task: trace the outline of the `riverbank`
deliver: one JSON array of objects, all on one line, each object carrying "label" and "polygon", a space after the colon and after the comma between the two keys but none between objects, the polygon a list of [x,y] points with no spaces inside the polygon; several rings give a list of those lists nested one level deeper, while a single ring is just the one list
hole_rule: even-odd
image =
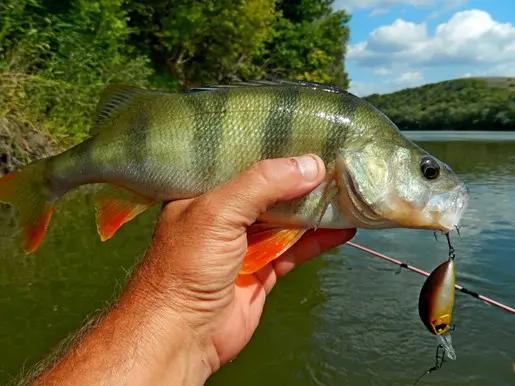
[{"label": "riverbank", "polygon": [[26,123],[4,117],[0,117],[0,176],[19,167],[36,160],[48,156],[57,152],[59,148],[55,141],[51,137],[40,132]]}]

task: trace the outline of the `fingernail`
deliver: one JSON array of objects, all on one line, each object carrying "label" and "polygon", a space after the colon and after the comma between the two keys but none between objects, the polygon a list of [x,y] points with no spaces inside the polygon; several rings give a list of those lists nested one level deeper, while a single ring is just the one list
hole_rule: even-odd
[{"label": "fingernail", "polygon": [[319,173],[317,160],[311,156],[307,155],[306,156],[296,157],[294,158],[297,163],[299,169],[304,177],[308,181],[313,181],[317,179]]}]

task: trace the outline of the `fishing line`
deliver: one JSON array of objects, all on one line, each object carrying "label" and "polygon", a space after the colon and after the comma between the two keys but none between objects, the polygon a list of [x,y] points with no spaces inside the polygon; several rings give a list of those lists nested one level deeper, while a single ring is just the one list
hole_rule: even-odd
[{"label": "fishing line", "polygon": [[[429,374],[435,371],[440,369],[445,361],[445,347],[441,344],[437,346],[435,357],[435,365],[424,372],[415,382],[413,386],[417,385],[418,383],[424,376]],[[440,349],[442,350],[441,355],[440,354]]]},{"label": "fishing line", "polygon": [[[431,274],[418,268],[410,265],[388,256],[349,241],[345,244],[358,249],[385,260],[416,273],[427,277]],[[468,289],[457,284],[455,284],[455,288],[459,291],[463,293],[483,301],[484,303],[495,306],[506,311],[510,313],[515,314],[515,308],[511,307],[475,292]]]}]

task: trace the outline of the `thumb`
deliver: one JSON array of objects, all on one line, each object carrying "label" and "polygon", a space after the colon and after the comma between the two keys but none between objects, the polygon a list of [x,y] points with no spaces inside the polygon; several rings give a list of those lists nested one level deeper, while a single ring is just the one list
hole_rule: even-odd
[{"label": "thumb", "polygon": [[231,180],[212,191],[210,199],[211,203],[221,203],[218,218],[226,224],[238,227],[247,227],[256,221],[258,217],[274,204],[299,198],[309,193],[323,181],[325,176],[325,167],[323,162],[317,155],[305,155],[301,157],[269,159],[256,163]]}]

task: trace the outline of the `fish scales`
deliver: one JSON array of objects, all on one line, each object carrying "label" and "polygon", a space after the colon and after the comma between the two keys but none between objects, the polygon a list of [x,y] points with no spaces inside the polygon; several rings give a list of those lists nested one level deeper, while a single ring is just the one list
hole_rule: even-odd
[{"label": "fish scales", "polygon": [[[333,163],[336,150],[345,145],[344,140],[352,125],[355,106],[354,99],[345,94],[319,93],[311,89],[264,87],[251,89],[224,89],[213,92],[198,93],[181,96],[165,94],[143,103],[137,109],[138,113],[122,116],[112,124],[127,128],[126,135],[116,137],[129,151],[121,153],[113,149],[113,132],[101,132],[95,140],[97,144],[94,158],[99,160],[104,170],[98,173],[105,178],[115,178],[123,181],[124,186],[142,193],[154,195],[162,200],[191,197],[222,183],[241,170],[262,159],[311,153],[319,154],[329,167]],[[302,215],[317,209],[320,198],[319,191],[291,205],[287,210],[296,209]],[[159,141],[149,141],[138,144],[138,140],[157,136]],[[193,132],[186,140],[178,138],[180,133]],[[178,146],[170,147],[178,140],[181,144],[182,151],[177,151]],[[252,140],[260,138],[260,147]]]},{"label": "fish scales", "polygon": [[[298,107],[293,123],[292,136],[294,140],[290,142],[290,148],[283,154],[297,155],[299,147],[303,151],[318,154],[324,162],[327,170],[331,172],[334,167],[335,155],[339,148],[345,147],[345,140],[348,132],[351,128],[355,107],[354,103],[348,103],[349,98],[348,94],[336,94],[330,96],[317,94],[301,88]],[[323,183],[319,188],[301,199],[275,206],[271,211],[276,212],[295,213],[298,218],[313,219],[319,216],[321,202],[324,198],[323,194],[326,183]],[[322,220],[321,225],[328,226],[332,224],[337,227],[342,225],[342,219],[328,212],[328,216]]]},{"label": "fish scales", "polygon": [[300,92],[296,87],[292,89],[280,89],[274,92],[273,108],[268,115],[263,127],[264,134],[262,138],[261,153],[262,158],[276,158],[281,156],[281,154],[288,154],[289,143],[292,138],[292,130],[295,115],[298,111],[297,107],[299,102]]},{"label": "fish scales", "polygon": [[[279,90],[271,88],[245,90],[230,89],[224,104],[209,103],[211,95],[220,92],[189,94],[183,99],[191,109],[170,116],[176,126],[181,126],[181,122],[188,114],[194,114],[196,138],[202,138],[186,146],[195,154],[195,173],[187,173],[192,185],[198,186],[193,193],[207,190],[223,182],[239,171],[262,159],[299,154],[306,152],[319,153],[321,148],[326,142],[326,133],[335,133],[338,125],[342,139],[342,126],[315,114],[322,108],[319,100],[312,100],[315,93],[311,90],[302,93],[298,90]],[[307,112],[297,107],[300,100],[299,93],[310,108]],[[175,129],[162,128],[168,132],[170,144],[174,142]],[[327,95],[335,107],[341,103],[340,98],[332,95]],[[338,148],[338,138],[331,134],[332,150]],[[223,129],[217,128],[223,116]],[[326,151],[327,162],[331,156]],[[156,130],[151,124],[149,130]],[[209,161],[199,159],[209,157]],[[187,171],[181,170],[182,175]]]},{"label": "fish scales", "polygon": [[254,160],[263,158],[262,147],[264,133],[265,123],[274,108],[275,97],[275,93],[271,92],[263,92],[259,94],[251,93],[239,93],[234,90],[230,89],[230,92],[223,127],[222,136],[222,146],[218,155],[216,173],[212,175],[213,180],[209,181],[211,187],[223,182],[232,177],[234,170],[241,170],[252,164]]},{"label": "fish scales", "polygon": [[[191,150],[195,153],[193,165],[197,176],[202,179],[210,181],[216,172],[218,155],[222,147],[223,126],[225,117],[227,113],[226,105],[227,105],[230,97],[228,88],[227,90],[221,90],[208,100],[198,98],[198,94],[189,95],[184,98],[184,103],[188,105],[190,109],[190,113],[194,114],[193,141],[191,145]],[[170,140],[174,140],[173,136]]]}]

